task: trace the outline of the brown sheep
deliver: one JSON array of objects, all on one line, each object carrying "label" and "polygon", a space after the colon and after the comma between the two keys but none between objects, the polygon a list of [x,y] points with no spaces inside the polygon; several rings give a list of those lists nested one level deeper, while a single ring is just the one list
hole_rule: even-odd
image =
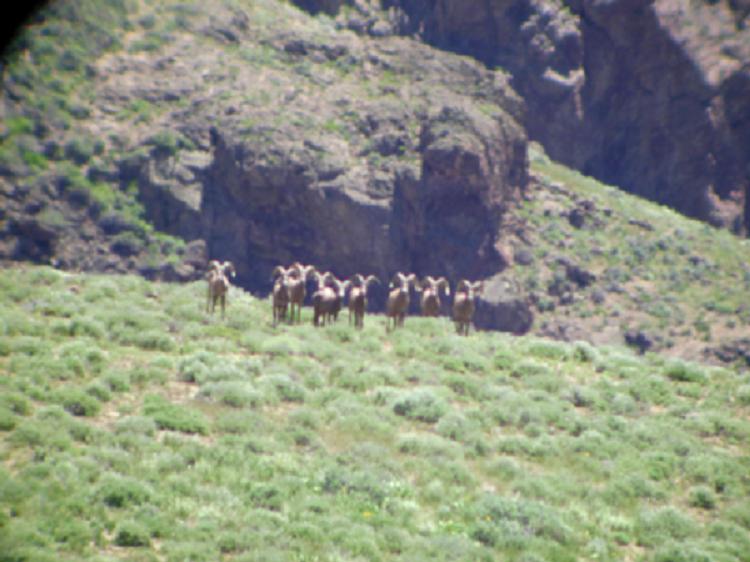
[{"label": "brown sheep", "polygon": [[439,315],[441,308],[441,304],[440,293],[442,288],[446,295],[450,295],[450,290],[448,282],[443,276],[437,279],[427,275],[416,288],[421,294],[420,304],[422,315],[435,317]]},{"label": "brown sheep", "polygon": [[316,326],[323,325],[332,317],[339,298],[338,292],[331,286],[334,279],[333,275],[329,272],[322,274],[315,272],[314,277],[317,283],[317,289],[312,297],[313,309],[313,325]]},{"label": "brown sheep", "polygon": [[416,281],[416,275],[412,273],[408,275],[399,272],[394,275],[389,285],[390,290],[386,304],[386,332],[390,331],[390,319],[393,318],[393,330],[398,326],[403,326],[405,316],[410,302],[409,289]]},{"label": "brown sheep", "polygon": [[290,279],[290,271],[278,265],[272,272],[272,279],[274,283],[272,291],[273,327],[277,326],[279,321],[283,321],[287,315],[288,306],[290,301],[289,287]]},{"label": "brown sheep", "polygon": [[327,322],[329,323],[338,321],[338,315],[342,307],[346,291],[350,284],[350,281],[342,281],[336,278],[332,273],[329,272],[325,274],[327,286],[334,290],[336,297],[329,308]]},{"label": "brown sheep", "polygon": [[301,322],[301,310],[306,294],[306,283],[309,278],[312,278],[316,270],[313,265],[305,266],[298,262],[294,262],[288,270],[290,276],[288,284],[291,320],[293,323],[295,319],[295,305],[296,307],[296,319],[298,323]]},{"label": "brown sheep", "polygon": [[453,305],[453,319],[456,324],[457,332],[461,335],[468,335],[475,308],[475,299],[483,290],[483,282],[478,282],[472,283],[466,280],[461,280],[456,287],[456,292]]},{"label": "brown sheep", "polygon": [[233,265],[229,260],[222,263],[216,260],[209,261],[209,268],[206,276],[208,284],[206,311],[213,314],[217,301],[221,304],[222,319],[225,317],[226,300],[230,284],[229,277],[236,277],[236,271]]},{"label": "brown sheep", "polygon": [[355,328],[363,328],[364,324],[364,318],[367,306],[367,290],[372,283],[380,283],[379,279],[373,275],[364,278],[361,274],[355,274],[351,281],[352,285],[349,294],[349,323],[351,324],[353,314]]}]

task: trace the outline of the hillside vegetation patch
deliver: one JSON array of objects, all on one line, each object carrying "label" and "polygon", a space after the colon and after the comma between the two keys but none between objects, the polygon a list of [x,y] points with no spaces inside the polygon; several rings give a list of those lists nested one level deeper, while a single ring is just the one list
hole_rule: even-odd
[{"label": "hillside vegetation patch", "polygon": [[[42,267],[17,267],[0,270],[2,293],[0,387],[0,551],[7,560],[58,558],[94,560],[129,557],[208,560],[293,559],[451,560],[626,559],[636,550],[644,561],[704,558],[744,561],[750,541],[748,423],[747,374],[610,347],[483,332],[461,339],[444,320],[407,319],[404,329],[386,335],[383,316],[373,315],[362,332],[345,327],[271,326],[271,303],[233,288],[226,321],[203,314],[204,284],[153,284],[136,277],[69,274]],[[156,334],[168,335],[169,345],[150,345]]]}]

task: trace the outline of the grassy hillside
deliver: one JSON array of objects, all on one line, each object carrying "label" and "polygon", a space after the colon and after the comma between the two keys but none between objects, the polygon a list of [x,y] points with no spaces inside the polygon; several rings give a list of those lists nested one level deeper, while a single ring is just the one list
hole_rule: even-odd
[{"label": "grassy hillside", "polygon": [[[666,207],[652,203],[582,175],[548,159],[538,145],[531,144],[530,165],[534,180],[527,196],[512,213],[519,226],[523,239],[511,237],[512,243],[530,254],[529,265],[518,264],[506,273],[536,304],[535,332],[553,332],[552,326],[568,326],[575,339],[581,338],[597,344],[621,342],[627,330],[646,332],[653,340],[653,349],[693,360],[707,360],[712,350],[747,337],[750,332],[750,304],[746,301],[750,287],[750,242],[698,221],[689,219]],[[592,276],[590,282],[579,284],[567,274],[560,260],[569,262]],[[578,223],[570,216],[578,212]]]},{"label": "grassy hillside", "polygon": [[332,327],[313,329],[307,309],[303,326],[270,327],[270,303],[233,289],[227,320],[206,317],[203,284],[152,284],[139,278],[67,274],[38,266],[0,270],[0,436],[0,561],[41,560],[307,560],[461,560],[750,560],[750,378],[745,374],[619,349],[483,332],[459,339],[447,320],[408,318],[404,330],[386,336],[383,317],[369,315],[362,333],[349,329],[344,319]]}]

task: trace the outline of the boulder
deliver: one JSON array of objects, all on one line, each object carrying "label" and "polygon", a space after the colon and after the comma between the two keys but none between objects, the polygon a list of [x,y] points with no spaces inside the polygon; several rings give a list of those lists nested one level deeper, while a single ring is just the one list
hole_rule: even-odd
[{"label": "boulder", "polygon": [[474,318],[474,325],[479,329],[496,330],[520,334],[528,332],[532,327],[534,320],[534,315],[529,299],[522,295],[517,287],[504,276],[500,274],[485,280],[483,293],[478,300]]}]

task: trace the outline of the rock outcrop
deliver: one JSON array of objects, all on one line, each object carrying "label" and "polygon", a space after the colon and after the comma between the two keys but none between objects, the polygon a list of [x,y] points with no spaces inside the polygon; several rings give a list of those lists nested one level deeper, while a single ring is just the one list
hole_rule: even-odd
[{"label": "rock outcrop", "polygon": [[424,120],[415,162],[394,162],[391,167],[374,173],[345,157],[349,148],[334,137],[318,136],[315,140],[297,141],[277,130],[276,141],[268,147],[244,142],[227,133],[213,129],[214,158],[207,172],[202,205],[209,253],[233,260],[244,283],[253,289],[268,289],[268,276],[275,265],[299,259],[345,277],[361,271],[387,278],[397,269],[427,274],[483,276],[499,271],[506,265],[495,247],[502,212],[525,186],[527,165],[524,133],[508,115],[488,119],[470,106],[446,105]]},{"label": "rock outcrop", "polygon": [[[673,207],[688,215],[741,232],[750,231],[750,155],[745,147],[750,146],[750,30],[746,25],[750,9],[746,3],[730,0],[613,0],[566,0],[562,3],[549,0],[383,0],[379,2],[351,1],[365,25],[353,26],[351,11],[340,16],[341,25],[372,34],[375,19],[385,20],[390,30],[409,35],[416,34],[432,45],[473,56],[491,67],[502,67],[512,74],[512,84],[529,106],[524,123],[530,138],[541,142],[550,156],[601,180]],[[299,0],[301,6],[333,13],[342,2]]]},{"label": "rock outcrop", "polygon": [[[10,257],[56,262],[65,267],[112,271],[135,270],[155,278],[187,278],[200,274],[191,248],[202,243],[207,257],[232,260],[238,268],[237,284],[262,293],[270,288],[269,275],[276,264],[302,260],[343,277],[360,271],[388,278],[395,270],[476,278],[496,273],[508,264],[496,247],[502,216],[525,189],[527,178],[526,134],[522,127],[523,103],[508,83],[508,76],[467,58],[443,52],[417,41],[382,33],[376,39],[336,29],[288,6],[286,16],[267,14],[285,25],[266,27],[239,8],[218,3],[183,15],[181,33],[166,34],[147,29],[140,40],[134,32],[119,49],[98,51],[86,68],[91,92],[74,128],[67,133],[49,123],[41,134],[32,134],[33,124],[22,121],[13,142],[27,152],[44,152],[51,161],[73,159],[76,166],[50,165],[47,179],[37,178],[24,160],[3,160],[13,169],[0,169],[9,180],[52,186],[48,199],[60,199],[80,209],[75,221],[54,223],[57,213],[43,212],[41,219],[17,217],[32,201],[22,193],[8,210],[0,247]],[[154,230],[174,235],[189,244],[164,259],[161,240]],[[339,6],[333,2],[312,8],[331,12]],[[6,97],[4,107],[12,112],[17,98]]]},{"label": "rock outcrop", "polygon": [[534,321],[534,314],[529,300],[517,286],[507,277],[502,274],[497,274],[485,281],[481,297],[478,301],[473,324],[480,329],[491,329],[509,332],[516,334],[523,334],[530,330]]}]

